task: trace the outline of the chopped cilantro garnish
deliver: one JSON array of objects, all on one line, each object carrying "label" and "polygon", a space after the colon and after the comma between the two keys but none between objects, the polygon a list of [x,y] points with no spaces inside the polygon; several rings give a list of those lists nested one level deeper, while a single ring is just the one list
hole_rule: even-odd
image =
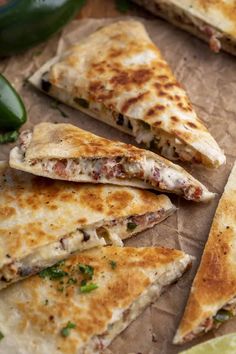
[{"label": "chopped cilantro garnish", "polygon": [[98,285],[93,283],[89,283],[91,284],[82,285],[80,288],[81,293],[87,293],[92,291],[98,288]]},{"label": "chopped cilantro garnish", "polygon": [[77,283],[77,279],[73,278],[69,278],[67,282],[67,284],[76,284]]},{"label": "chopped cilantro garnish", "polygon": [[127,230],[134,230],[137,226],[137,224],[133,222],[128,222],[127,225]]},{"label": "chopped cilantro garnish", "polygon": [[92,266],[84,264],[79,264],[78,267],[81,273],[88,276],[90,280],[91,278],[92,280],[92,278],[94,274],[94,268]]},{"label": "chopped cilantro garnish", "polygon": [[69,336],[70,332],[70,330],[75,328],[76,326],[77,325],[69,321],[65,327],[61,329],[61,332],[60,332],[63,337],[65,337]]},{"label": "chopped cilantro garnish", "polygon": [[44,305],[48,305],[49,301],[47,298],[44,302]]},{"label": "chopped cilantro garnish", "polygon": [[84,278],[81,282],[81,286],[85,286],[87,284],[87,280],[85,279]]},{"label": "chopped cilantro garnish", "polygon": [[114,260],[110,260],[109,263],[112,269],[114,270],[116,268],[117,264]]},{"label": "chopped cilantro garnish", "polygon": [[60,267],[58,266],[62,264],[57,264],[53,266],[45,269],[40,272],[39,275],[42,278],[47,278],[47,277],[51,280],[56,280],[60,279],[65,276],[69,274],[68,273],[64,271],[59,268]]},{"label": "chopped cilantro garnish", "polygon": [[4,338],[4,334],[0,331],[0,341]]}]

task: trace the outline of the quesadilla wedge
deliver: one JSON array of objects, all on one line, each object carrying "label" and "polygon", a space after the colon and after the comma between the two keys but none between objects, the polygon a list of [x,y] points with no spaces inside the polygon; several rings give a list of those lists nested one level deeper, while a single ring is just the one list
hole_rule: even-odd
[{"label": "quesadilla wedge", "polygon": [[22,133],[20,146],[12,149],[10,156],[10,166],[14,168],[35,174],[55,179],[67,180],[77,182],[107,183],[133,186],[143,188],[150,188],[163,191],[175,193],[184,197],[189,200],[200,201],[206,201],[213,198],[214,194],[210,192],[199,182],[195,179],[182,168],[157,155],[152,152],[119,142],[110,140],[100,137],[69,124],[42,123],[35,126],[33,132],[27,131]]},{"label": "quesadilla wedge", "polygon": [[209,43],[211,49],[215,52],[219,52],[221,48],[226,51],[236,56],[236,5],[235,0],[219,0],[215,1],[205,0],[155,0],[133,0],[133,1],[159,16],[167,20],[178,27],[185,30]]},{"label": "quesadilla wedge", "polygon": [[125,187],[101,185],[67,183],[38,177],[11,169],[1,163],[0,183],[0,289],[12,283],[37,272],[69,256],[75,251],[108,244],[122,245],[122,240],[151,227],[160,222],[173,213],[176,209],[167,196],[154,194],[149,192]]},{"label": "quesadilla wedge", "polygon": [[136,21],[119,21],[101,29],[71,48],[60,57],[54,58],[43,66],[29,81],[45,92],[63,102],[123,131],[136,137],[137,143],[145,143],[147,147],[151,145],[159,153],[169,159],[196,162],[212,167],[217,167],[225,162],[225,157],[216,142],[198,118],[184,90],[176,80],[167,63],[163,58],[159,50],[150,39],[143,25]]},{"label": "quesadilla wedge", "polygon": [[[122,331],[150,304],[157,299],[166,287],[180,278],[184,272],[191,264],[191,256],[180,251],[162,248],[133,248],[127,247],[121,248],[108,246],[79,253],[66,260],[64,264],[60,264],[41,273],[3,290],[0,294],[0,330],[3,338],[0,342],[0,354],[49,354],[94,354],[102,353],[104,348]],[[60,277],[54,278],[57,269]]]},{"label": "quesadilla wedge", "polygon": [[236,315],[236,260],[235,256],[236,252],[236,163],[233,168],[227,184],[219,203],[202,257],[201,262],[193,283],[185,311],[174,339],[174,344],[180,344],[191,340],[197,337],[198,335],[203,334],[214,328],[218,328],[223,323]]}]

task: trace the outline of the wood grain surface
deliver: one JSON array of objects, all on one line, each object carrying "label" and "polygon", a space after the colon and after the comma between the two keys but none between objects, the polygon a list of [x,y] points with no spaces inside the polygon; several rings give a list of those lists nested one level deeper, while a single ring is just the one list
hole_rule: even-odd
[{"label": "wood grain surface", "polygon": [[115,0],[87,0],[85,5],[81,11],[78,17],[81,18],[94,18],[115,17],[125,15],[141,16],[147,18],[152,18],[153,16],[146,11],[140,7],[132,3],[131,2],[130,8],[125,14],[118,11],[116,7],[116,3]]}]

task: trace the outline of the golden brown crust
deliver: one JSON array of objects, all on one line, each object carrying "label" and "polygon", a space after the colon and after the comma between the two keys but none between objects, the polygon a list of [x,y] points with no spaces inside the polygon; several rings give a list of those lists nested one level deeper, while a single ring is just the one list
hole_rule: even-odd
[{"label": "golden brown crust", "polygon": [[[40,123],[34,127],[32,139],[29,147],[26,152],[25,159],[28,160],[48,158],[78,158],[83,157],[90,158],[126,156],[132,159],[136,159],[145,154],[146,154],[146,151],[139,149],[132,145],[106,139],[79,128],[70,124],[66,124]],[[151,156],[156,154],[148,152]]]},{"label": "golden brown crust", "polygon": [[236,200],[236,163],[230,176],[224,192],[219,203],[202,257],[200,265],[194,280],[186,308],[175,338],[176,343],[180,343],[185,337],[193,331],[209,317],[214,316],[219,309],[229,302],[232,298],[236,296],[236,270],[235,266],[236,238],[236,210],[235,206]]},{"label": "golden brown crust", "polygon": [[[35,349],[35,353],[47,354],[49,347],[52,353],[75,354],[92,338],[109,332],[109,323],[115,322],[111,316],[121,312],[121,319],[126,320],[122,315],[130,306],[152,283],[160,281],[160,289],[164,286],[179,278],[190,262],[190,257],[180,251],[161,248],[131,248],[103,247],[78,254],[71,257],[59,268],[69,273],[58,281],[47,278],[42,279],[38,276],[32,277],[3,291],[0,301],[0,307],[1,331],[5,334],[4,341],[1,341],[0,346],[4,346],[5,354],[12,354],[11,349],[18,353],[17,342],[20,349],[24,351],[27,345],[28,350]],[[98,288],[90,293],[81,294],[79,289],[81,281],[84,277],[79,270],[78,264],[91,265],[94,269],[93,283],[97,284]],[[68,321],[76,325],[68,337],[63,337],[60,333],[61,329],[67,325]],[[67,280],[72,278],[78,282],[75,284],[68,284]],[[111,261],[115,262],[115,267],[111,268]],[[64,290],[57,291],[60,285]],[[95,350],[87,353],[99,352]],[[166,274],[169,278],[164,280]]]}]

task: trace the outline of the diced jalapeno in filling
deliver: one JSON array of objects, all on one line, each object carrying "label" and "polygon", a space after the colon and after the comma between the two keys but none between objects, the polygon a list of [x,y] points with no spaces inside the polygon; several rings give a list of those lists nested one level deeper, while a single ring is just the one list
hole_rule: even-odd
[{"label": "diced jalapeno in filling", "polygon": [[137,224],[133,222],[128,222],[127,225],[127,230],[134,230],[137,226]]},{"label": "diced jalapeno in filling", "polygon": [[86,100],[82,98],[75,97],[74,100],[75,104],[76,103],[83,108],[88,109],[89,107],[89,102]]},{"label": "diced jalapeno in filling", "polygon": [[213,318],[216,323],[221,322],[227,321],[228,320],[232,317],[232,313],[231,312],[227,310],[222,309],[220,310],[219,310]]}]

